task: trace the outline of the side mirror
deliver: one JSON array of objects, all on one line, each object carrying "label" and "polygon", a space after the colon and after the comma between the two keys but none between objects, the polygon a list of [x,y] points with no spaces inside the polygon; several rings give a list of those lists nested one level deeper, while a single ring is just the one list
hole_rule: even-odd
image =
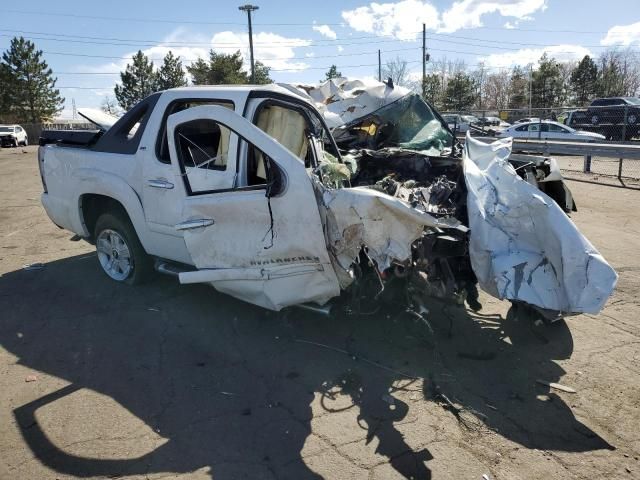
[{"label": "side mirror", "polygon": [[275,197],[284,192],[286,184],[286,178],[284,173],[276,162],[272,161],[271,158],[265,155],[264,157],[265,167],[267,175],[267,188],[265,194],[267,198]]}]

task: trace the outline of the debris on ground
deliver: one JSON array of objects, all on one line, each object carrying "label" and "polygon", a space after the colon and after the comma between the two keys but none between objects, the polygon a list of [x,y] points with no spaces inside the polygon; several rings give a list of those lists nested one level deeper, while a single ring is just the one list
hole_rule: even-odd
[{"label": "debris on ground", "polygon": [[548,387],[568,393],[577,393],[577,392],[574,388],[563,385],[558,383],[545,381],[545,380],[538,379],[536,382],[542,385],[548,386]]},{"label": "debris on ground", "polygon": [[37,263],[27,264],[23,264],[23,269],[27,271],[34,271],[41,270],[45,268],[45,264],[38,262]]},{"label": "debris on ground", "polygon": [[33,382],[37,381],[37,376],[35,375],[29,375],[25,377],[25,382],[30,383],[28,382]]}]

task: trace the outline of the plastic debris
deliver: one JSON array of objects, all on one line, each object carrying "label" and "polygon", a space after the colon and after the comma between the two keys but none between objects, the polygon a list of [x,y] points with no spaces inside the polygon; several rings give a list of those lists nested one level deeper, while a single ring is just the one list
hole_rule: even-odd
[{"label": "plastic debris", "polygon": [[576,390],[572,388],[558,383],[552,382],[546,382],[548,381],[538,379],[536,382],[542,385],[543,385],[568,393],[574,393],[578,392]]},{"label": "plastic debris", "polygon": [[39,263],[25,264],[23,265],[23,269],[27,271],[30,271],[41,270],[45,268],[45,264],[37,262]]},{"label": "plastic debris", "polygon": [[37,376],[33,375],[29,375],[25,377],[25,382],[29,383],[30,382],[35,382],[37,380]]}]

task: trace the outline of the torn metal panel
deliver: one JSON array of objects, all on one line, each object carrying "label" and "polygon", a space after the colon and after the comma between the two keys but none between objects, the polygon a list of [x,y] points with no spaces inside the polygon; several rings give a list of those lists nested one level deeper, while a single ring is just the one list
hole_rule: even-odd
[{"label": "torn metal panel", "polygon": [[[319,190],[322,206],[325,211],[327,239],[329,251],[333,256],[338,267],[347,272],[358,256],[362,248],[366,247],[368,256],[376,263],[378,271],[383,271],[389,268],[393,262],[406,262],[412,258],[412,244],[424,235],[425,227],[467,231],[467,228],[455,219],[439,219],[411,206],[406,202],[369,188],[346,188],[334,190],[327,189],[318,182],[315,187]],[[345,288],[350,282],[344,276],[340,287]]]},{"label": "torn metal panel", "polygon": [[469,248],[471,263],[481,288],[498,298],[525,302],[543,309],[565,314],[572,313],[598,313],[612,293],[617,281],[617,274],[552,199],[532,185],[521,179],[508,161],[512,144],[511,138],[488,144],[475,140],[468,135],[463,158],[468,195],[467,206],[471,231]]},{"label": "torn metal panel", "polygon": [[411,92],[407,89],[399,86],[392,87],[380,82],[340,77],[328,80],[318,85],[295,85],[298,89],[304,91],[309,99],[313,101],[318,109],[323,115],[329,127],[334,128],[370,114],[382,107],[401,98]]}]

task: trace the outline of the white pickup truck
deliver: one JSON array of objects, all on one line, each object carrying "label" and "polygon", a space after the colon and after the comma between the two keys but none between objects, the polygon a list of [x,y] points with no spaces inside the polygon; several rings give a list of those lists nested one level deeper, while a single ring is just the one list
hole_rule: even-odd
[{"label": "white pickup truck", "polygon": [[[477,304],[476,272],[482,288],[499,297],[524,302],[557,315],[583,311],[598,312],[615,285],[615,273],[549,197],[521,179],[509,163],[500,163],[501,148],[477,144],[473,148],[487,168],[503,169],[490,175],[512,178],[517,188],[503,197],[518,203],[518,218],[529,214],[533,220],[517,226],[505,205],[481,197],[488,187],[498,189],[501,183],[462,166],[471,160],[404,150],[378,158],[361,158],[359,166],[344,160],[322,116],[309,98],[291,86],[246,86],[188,87],[159,92],[148,97],[115,122],[92,132],[43,132],[38,157],[43,186],[42,203],[53,223],[95,244],[103,271],[116,282],[139,283],[154,270],[178,275],[181,283],[210,283],[217,289],[274,311],[292,305],[325,305],[346,290],[360,303],[364,286],[373,286],[373,297],[392,290],[393,281],[402,286],[404,299],[408,290]],[[495,252],[488,256],[481,238],[497,237],[492,228],[506,235],[513,228],[524,229],[507,243],[498,238]],[[391,178],[411,181],[395,185],[389,196],[389,167],[395,160],[403,175],[391,172]],[[502,211],[481,224],[477,212],[497,207]],[[567,261],[565,247],[583,244],[583,253]],[[516,236],[530,243],[522,255]],[[436,119],[424,103],[419,104],[420,111]]]}]

